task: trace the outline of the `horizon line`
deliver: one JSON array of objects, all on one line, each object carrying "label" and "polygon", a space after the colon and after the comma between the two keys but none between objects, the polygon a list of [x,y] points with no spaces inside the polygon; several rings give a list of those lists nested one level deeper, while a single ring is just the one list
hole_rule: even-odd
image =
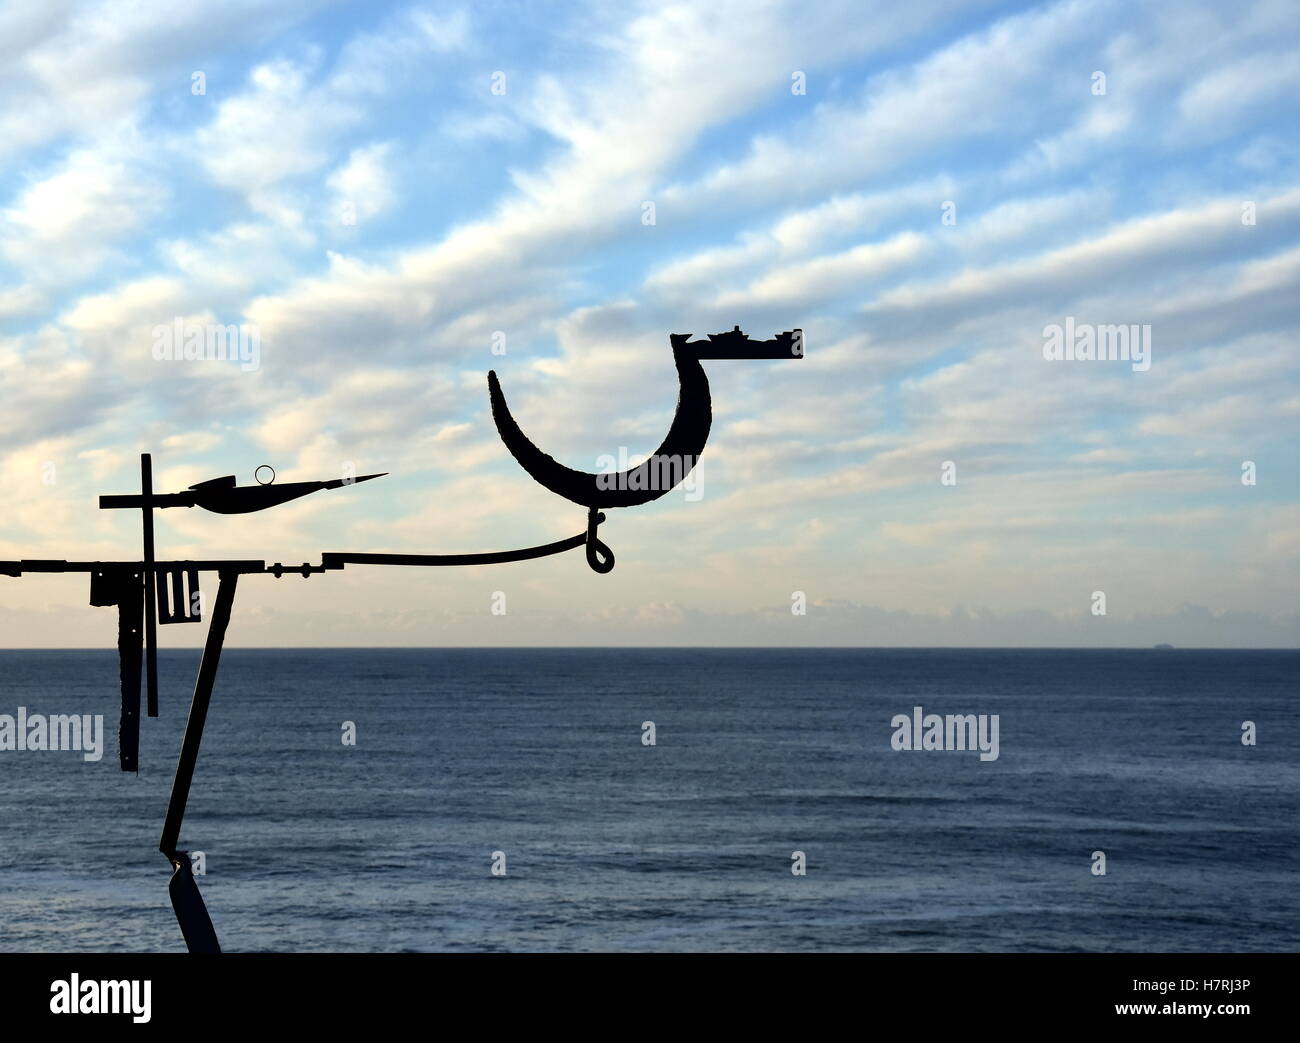
[{"label": "horizon line", "polygon": [[[332,645],[226,646],[224,651],[421,651],[444,650],[470,651],[607,650],[640,650],[851,651],[1179,651],[1235,651],[1300,652],[1300,646],[1259,646],[1145,645],[1088,646],[1044,645],[410,645]],[[117,652],[115,646],[71,646],[67,647],[0,647],[0,652]],[[202,645],[159,648],[159,653],[202,651]]]}]

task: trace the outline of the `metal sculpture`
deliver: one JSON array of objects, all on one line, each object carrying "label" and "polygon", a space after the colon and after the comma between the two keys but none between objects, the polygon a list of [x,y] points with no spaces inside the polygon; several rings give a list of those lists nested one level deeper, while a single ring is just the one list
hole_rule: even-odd
[{"label": "metal sculpture", "polygon": [[375,474],[326,481],[274,484],[274,477],[253,486],[238,486],[233,475],[198,483],[179,493],[154,493],[151,454],[141,454],[141,494],[100,496],[100,509],[141,509],[144,549],[141,560],[101,562],[27,559],[0,562],[0,575],[83,572],[91,576],[90,605],[117,608],[120,694],[119,761],[122,771],[138,771],[140,695],[143,678],[148,716],[158,717],[157,625],[201,622],[200,572],[216,572],[219,580],[159,846],[173,867],[168,893],[189,952],[220,953],[219,941],[193,876],[189,855],[177,846],[239,576],[296,573],[305,577],[354,565],[449,566],[493,564],[539,558],[585,546],[588,565],[599,574],[614,568],[614,554],[596,535],[608,509],[640,505],[665,495],[693,469],[706,444],[711,424],[711,397],[701,360],[802,358],[802,330],[795,329],[768,341],[752,341],[739,328],[692,343],[690,334],[669,335],[681,387],[677,407],[667,435],[654,454],[636,468],[615,474],[593,474],[569,469],[541,451],[522,432],[509,410],[494,371],[487,374],[493,417],[503,442],[522,467],[541,485],[587,509],[587,531],[553,543],[507,551],[461,554],[322,553],[321,564],[286,565],[258,560],[158,561],[155,556],[153,510],[195,506],[221,515],[256,512],[322,490],[341,488],[384,476]]}]

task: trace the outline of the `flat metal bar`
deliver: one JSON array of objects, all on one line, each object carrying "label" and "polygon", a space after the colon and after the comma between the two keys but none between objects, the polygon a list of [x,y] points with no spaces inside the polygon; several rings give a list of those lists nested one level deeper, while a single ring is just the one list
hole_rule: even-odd
[{"label": "flat metal bar", "polygon": [[460,566],[502,563],[537,558],[567,551],[585,545],[588,536],[584,533],[554,543],[509,551],[480,553],[435,555],[368,553],[339,553],[327,552],[322,555],[322,563],[326,569],[342,568],[349,564],[397,565],[402,566]]},{"label": "flat metal bar", "polygon": [[187,802],[230,615],[239,573],[223,570],[220,574],[218,591],[199,669],[160,842],[160,850],[175,862],[178,840]]},{"label": "flat metal bar", "polygon": [[696,356],[701,360],[770,360],[803,358],[802,354],[797,353],[792,346],[774,342],[752,342],[748,345],[740,346],[710,346],[706,343],[698,346],[693,343],[687,346],[695,351]]},{"label": "flat metal bar", "polygon": [[157,494],[147,499],[144,495],[128,494],[104,494],[99,497],[99,509],[143,508],[148,501],[156,508],[183,507],[195,507],[196,498],[195,493],[188,493]]},{"label": "flat metal bar", "polygon": [[[24,573],[86,573],[104,571],[111,568],[143,570],[144,561],[76,561],[45,559],[25,559],[16,561],[0,561],[0,575],[20,576]],[[266,561],[248,559],[200,560],[187,560],[155,561],[155,566],[159,568],[181,567],[198,571],[235,572],[243,574],[267,572]],[[286,571],[298,568],[289,566]]]},{"label": "flat metal bar", "polygon": [[157,632],[157,620],[155,582],[155,546],[154,539],[151,454],[143,453],[141,457],[141,470],[145,606],[144,613],[145,663],[148,716],[155,719],[158,715]]},{"label": "flat metal bar", "polygon": [[121,700],[118,736],[120,769],[125,772],[138,772],[140,694],[141,684],[142,612],[143,601],[142,573],[136,572],[124,578],[119,606],[118,629],[119,673]]}]

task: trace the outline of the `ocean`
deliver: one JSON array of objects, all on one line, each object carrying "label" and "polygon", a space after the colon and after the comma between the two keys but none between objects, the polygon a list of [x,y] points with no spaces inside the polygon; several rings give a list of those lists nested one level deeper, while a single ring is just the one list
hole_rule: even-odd
[{"label": "ocean", "polygon": [[[457,650],[226,650],[180,843],[206,860],[199,883],[225,951],[1296,951],[1300,942],[1300,651],[1080,650],[571,649]],[[0,951],[183,951],[167,895],[170,866],[156,849],[198,659],[198,650],[161,653],[162,718],[143,720],[139,776],[117,770],[117,667],[115,651],[0,651],[0,713],[104,713],[104,759],[88,764],[78,752],[0,751]],[[892,719],[921,705],[926,713],[999,715],[998,758],[969,751],[894,750]],[[1242,745],[1243,721],[1255,722],[1256,745]],[[343,744],[344,721],[355,724],[355,745]]]}]

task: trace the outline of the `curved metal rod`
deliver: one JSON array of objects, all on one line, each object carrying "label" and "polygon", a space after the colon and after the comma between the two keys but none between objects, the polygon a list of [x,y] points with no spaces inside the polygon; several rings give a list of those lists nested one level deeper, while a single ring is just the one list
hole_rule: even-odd
[{"label": "curved metal rod", "polygon": [[672,423],[661,445],[650,458],[637,467],[618,473],[596,474],[570,469],[542,451],[524,434],[510,412],[494,370],[487,374],[493,417],[502,440],[521,466],[541,485],[579,505],[593,509],[636,506],[657,499],[675,487],[692,470],[707,441],[711,425],[711,399],[707,376],[700,362],[700,347],[687,344],[690,334],[672,336],[673,353],[679,379],[679,396]]},{"label": "curved metal rod", "polygon": [[[577,548],[595,539],[596,526],[605,520],[604,514],[596,513],[589,520],[588,532],[548,544],[508,551],[441,555],[375,553],[339,553],[327,552],[322,554],[322,566],[327,569],[341,568],[348,564],[369,564],[423,566],[458,566],[502,563],[539,558]],[[596,541],[608,556],[612,566],[612,555],[604,544]]]}]

